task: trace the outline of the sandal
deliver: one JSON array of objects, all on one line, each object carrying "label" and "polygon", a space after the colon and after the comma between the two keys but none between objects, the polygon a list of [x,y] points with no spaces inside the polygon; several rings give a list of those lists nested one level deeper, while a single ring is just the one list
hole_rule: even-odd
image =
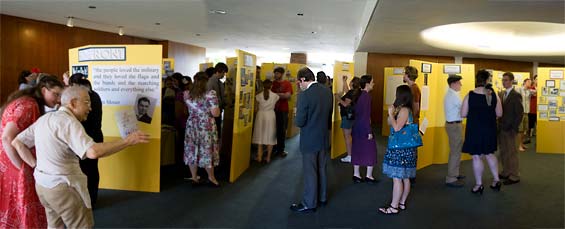
[{"label": "sandal", "polygon": [[402,210],[406,210],[406,206],[404,202],[404,204],[400,203],[398,205],[398,209]]},{"label": "sandal", "polygon": [[380,212],[387,215],[398,214],[399,212],[398,208],[396,208],[391,205],[387,206],[384,206],[380,208],[379,209]]}]

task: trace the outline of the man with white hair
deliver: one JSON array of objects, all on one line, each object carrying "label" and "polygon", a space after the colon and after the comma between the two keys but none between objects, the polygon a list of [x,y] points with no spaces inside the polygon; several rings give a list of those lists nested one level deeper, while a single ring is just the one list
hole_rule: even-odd
[{"label": "man with white hair", "polygon": [[[71,86],[64,90],[61,99],[62,106],[58,111],[45,114],[29,127],[20,133],[12,143],[24,161],[33,168],[35,168],[34,175],[36,182],[36,191],[41,202],[45,208],[49,228],[92,228],[94,224],[90,198],[88,193],[86,176],[82,173],[77,156],[81,159],[89,158],[93,159],[108,156],[135,144],[148,142],[148,135],[139,131],[130,134],[125,139],[107,143],[96,143],[86,133],[80,122],[86,120],[87,116],[90,111],[90,100],[87,88],[80,86]],[[29,149],[35,146],[37,159],[34,158]]]}]

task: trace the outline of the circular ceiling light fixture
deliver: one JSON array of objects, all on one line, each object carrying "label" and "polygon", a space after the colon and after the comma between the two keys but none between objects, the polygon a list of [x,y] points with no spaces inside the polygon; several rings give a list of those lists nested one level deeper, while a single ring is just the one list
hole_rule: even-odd
[{"label": "circular ceiling light fixture", "polygon": [[439,48],[464,52],[495,55],[520,56],[561,56],[565,55],[565,24],[538,22],[471,22],[465,23],[451,24],[433,27],[424,30],[419,34],[426,44]]}]

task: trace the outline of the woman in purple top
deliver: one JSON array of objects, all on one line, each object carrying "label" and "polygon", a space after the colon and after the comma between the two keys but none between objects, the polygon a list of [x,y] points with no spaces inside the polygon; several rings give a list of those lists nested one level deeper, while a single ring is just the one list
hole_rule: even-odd
[{"label": "woman in purple top", "polygon": [[[353,182],[358,183],[365,181],[369,183],[374,183],[375,181],[372,174],[373,168],[376,162],[377,152],[376,143],[372,132],[370,115],[371,111],[371,98],[369,93],[373,88],[374,84],[371,75],[363,75],[360,80],[360,84],[362,91],[355,105],[355,121],[352,128],[352,150],[351,148],[352,163],[354,166]],[[360,174],[359,170],[360,166],[366,166],[367,170],[366,177],[363,179]]]}]

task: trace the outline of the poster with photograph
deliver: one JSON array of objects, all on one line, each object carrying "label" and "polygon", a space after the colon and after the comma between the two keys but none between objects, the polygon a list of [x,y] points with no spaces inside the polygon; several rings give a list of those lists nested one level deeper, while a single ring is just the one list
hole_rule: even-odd
[{"label": "poster with photograph", "polygon": [[547,119],[548,117],[548,113],[546,112],[540,112],[539,114],[539,118],[542,119]]},{"label": "poster with photograph", "polygon": [[550,73],[550,79],[563,79],[564,73],[562,70],[551,70]]},{"label": "poster with photograph", "polygon": [[549,109],[553,109],[557,107],[557,98],[553,97],[549,97],[551,98],[548,98],[548,105]]},{"label": "poster with photograph", "polygon": [[560,80],[560,90],[561,90],[565,91],[565,80]]},{"label": "poster with photograph", "polygon": [[544,96],[548,96],[548,88],[546,87],[542,87],[542,95]]},{"label": "poster with photograph", "polygon": [[559,94],[559,89],[557,88],[550,88],[549,92],[549,96],[558,96]]},{"label": "poster with photograph", "polygon": [[86,76],[87,80],[88,78],[88,65],[73,65],[71,68],[72,71],[71,74],[72,75],[77,73],[81,73]]},{"label": "poster with photograph", "polygon": [[137,125],[137,119],[135,114],[133,110],[125,110],[119,111],[115,113],[116,123],[118,127],[120,134],[122,138],[126,138],[129,134],[138,130],[139,129]]},{"label": "poster with photograph", "polygon": [[565,114],[565,106],[561,106],[560,108],[559,106],[559,112],[557,113],[561,114]]},{"label": "poster with photograph", "polygon": [[153,98],[146,95],[140,94],[139,93],[136,97],[136,102],[133,108],[135,112],[136,117],[138,121],[150,124],[152,121],[153,114],[157,100],[156,98]]},{"label": "poster with photograph", "polygon": [[557,115],[557,110],[555,109],[550,109],[548,113],[549,116],[552,117]]},{"label": "poster with photograph", "polygon": [[555,86],[555,80],[547,80],[546,83],[546,87],[550,88],[554,88]]}]

